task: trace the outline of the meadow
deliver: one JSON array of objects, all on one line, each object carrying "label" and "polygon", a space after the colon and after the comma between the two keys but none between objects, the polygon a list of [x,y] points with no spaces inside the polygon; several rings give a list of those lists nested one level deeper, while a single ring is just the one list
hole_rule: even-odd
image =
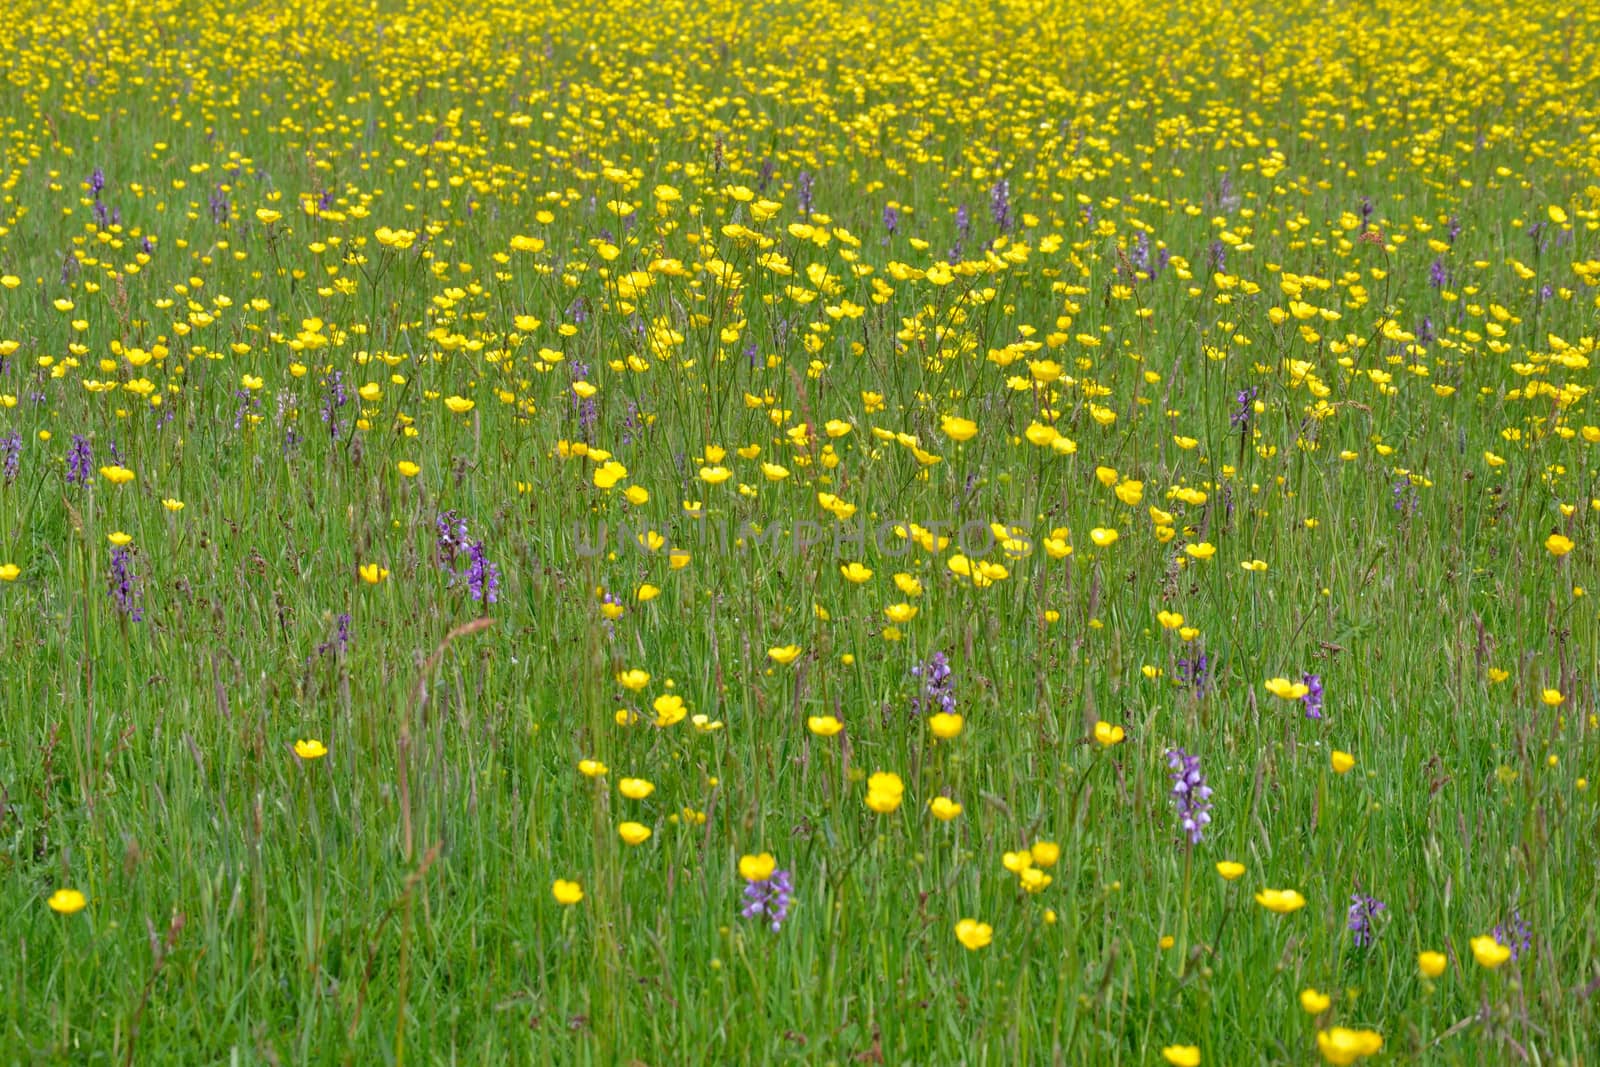
[{"label": "meadow", "polygon": [[1600,575],[1600,412],[1593,392],[1600,304],[1600,9],[1551,3],[809,0],[606,2],[19,0],[0,21],[0,1064],[1600,1064]]}]

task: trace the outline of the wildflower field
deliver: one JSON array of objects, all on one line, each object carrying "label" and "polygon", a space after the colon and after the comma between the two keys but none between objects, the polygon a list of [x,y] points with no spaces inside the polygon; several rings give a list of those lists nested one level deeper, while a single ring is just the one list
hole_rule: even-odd
[{"label": "wildflower field", "polygon": [[0,20],[0,1063],[1121,1064],[1600,1063],[1600,537],[1600,9],[1564,4],[811,0],[520,3],[20,0]]}]

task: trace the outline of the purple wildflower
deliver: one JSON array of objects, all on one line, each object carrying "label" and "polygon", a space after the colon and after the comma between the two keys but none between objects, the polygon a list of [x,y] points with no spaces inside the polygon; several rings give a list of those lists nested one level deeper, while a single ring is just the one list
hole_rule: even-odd
[{"label": "purple wildflower", "polygon": [[1151,247],[1148,235],[1142,230],[1137,234],[1132,248],[1129,253],[1129,259],[1136,272],[1150,274],[1150,253]]},{"label": "purple wildflower", "polygon": [[88,486],[92,482],[93,464],[92,448],[87,438],[74,433],[67,457],[67,470],[66,479],[68,483]]},{"label": "purple wildflower", "polygon": [[1425,316],[1415,332],[1416,341],[1422,345],[1428,345],[1436,339],[1437,335],[1430,316]]},{"label": "purple wildflower", "polygon": [[1013,224],[1009,180],[1001,179],[992,186],[990,192],[990,207],[992,219],[1001,233],[1009,232]]},{"label": "purple wildflower", "polygon": [[1247,435],[1250,422],[1254,412],[1254,404],[1258,394],[1256,387],[1249,387],[1240,391],[1236,396],[1236,409],[1230,418],[1230,425],[1243,435]]},{"label": "purple wildflower", "polygon": [[468,524],[452,509],[440,514],[435,520],[437,565],[446,573],[447,585],[454,586],[461,573],[457,567],[457,561],[463,555],[469,560],[465,575],[469,592],[473,600],[486,605],[498,602],[500,586],[500,573],[498,567],[488,559],[484,541],[471,539]]},{"label": "purple wildflower", "polygon": [[1510,950],[1512,961],[1516,960],[1531,948],[1531,926],[1522,917],[1518,908],[1512,907],[1509,920],[1493,928],[1492,935],[1496,942]]},{"label": "purple wildflower", "polygon": [[[598,407],[593,398],[581,398],[574,394],[573,402],[576,409],[580,428],[585,434],[592,430],[598,422]],[[573,361],[569,367],[571,382],[585,381],[589,372],[588,365],[580,361]]]},{"label": "purple wildflower", "polygon": [[1392,485],[1392,506],[1395,511],[1399,512],[1404,516],[1409,516],[1415,513],[1419,505],[1419,494],[1409,475],[1403,475]]},{"label": "purple wildflower", "polygon": [[132,551],[128,545],[113,546],[110,570],[108,574],[108,593],[117,607],[134,622],[142,621],[142,579],[132,571],[131,564]]},{"label": "purple wildflower", "polygon": [[500,582],[500,574],[497,566],[488,560],[483,541],[474,541],[468,546],[469,568],[467,574],[468,589],[473,600],[485,605],[497,602]]},{"label": "purple wildflower", "polygon": [[964,242],[970,236],[971,226],[970,213],[965,204],[958,206],[955,216],[958,237],[947,253],[947,261],[952,265],[961,261],[964,255]]},{"label": "purple wildflower", "polygon": [[891,204],[884,207],[882,215],[882,221],[890,237],[894,236],[897,230],[900,219],[899,211]]},{"label": "purple wildflower", "polygon": [[1211,822],[1210,807],[1211,788],[1207,785],[1198,756],[1188,754],[1182,748],[1173,748],[1166,753],[1173,783],[1171,793],[1182,830],[1187,834],[1191,844],[1200,844],[1206,827]]},{"label": "purple wildflower", "polygon": [[1210,662],[1206,653],[1201,652],[1192,660],[1183,657],[1177,661],[1176,670],[1179,681],[1191,690],[1196,697],[1204,697],[1212,683]]},{"label": "purple wildflower", "polygon": [[773,932],[777,932],[787,917],[792,901],[793,888],[791,873],[786,870],[775,870],[767,879],[748,883],[744,891],[744,905],[740,913],[746,919],[758,919],[768,924]]},{"label": "purple wildflower", "polygon": [[8,437],[0,438],[0,468],[3,472],[4,484],[8,486],[14,483],[18,475],[22,440],[19,432],[13,431]]},{"label": "purple wildflower", "polygon": [[1449,275],[1442,258],[1436,258],[1431,265],[1429,273],[1429,284],[1436,289],[1441,289],[1448,283]]},{"label": "purple wildflower", "polygon": [[802,215],[809,217],[813,207],[813,180],[809,171],[803,171],[798,175],[796,183],[797,205]]},{"label": "purple wildflower", "polygon": [[442,513],[436,519],[436,547],[440,568],[453,571],[457,555],[467,550],[470,542],[468,526],[453,509]]},{"label": "purple wildflower", "polygon": [[1377,933],[1374,927],[1375,922],[1386,909],[1386,904],[1373,896],[1357,893],[1352,896],[1347,915],[1347,928],[1353,935],[1354,944],[1359,947],[1366,947],[1375,941]]},{"label": "purple wildflower", "polygon": [[322,419],[329,428],[330,435],[336,443],[340,438],[343,428],[337,411],[348,403],[349,397],[344,386],[342,372],[335,370],[323,379],[324,399],[321,414]]},{"label": "purple wildflower", "polygon": [[336,619],[336,633],[332,639],[318,646],[312,660],[330,652],[341,655],[346,652],[350,639],[350,628],[353,617],[348,613],[341,613]]},{"label": "purple wildflower", "polygon": [[951,668],[943,651],[935,651],[926,663],[912,666],[910,673],[921,680],[920,695],[912,700],[912,714],[919,714],[937,704],[940,712],[953,713],[956,706]]},{"label": "purple wildflower", "polygon": [[1319,675],[1309,674],[1304,674],[1302,680],[1308,690],[1301,699],[1305,710],[1305,717],[1309,719],[1318,720],[1322,719],[1322,713],[1324,697],[1324,687]]},{"label": "purple wildflower", "polygon": [[236,391],[234,395],[238,403],[232,428],[236,431],[241,428],[247,416],[255,415],[258,407],[258,399],[255,393],[249,390],[243,389]]},{"label": "purple wildflower", "polygon": [[1231,212],[1240,206],[1241,198],[1233,189],[1230,177],[1226,172],[1220,176],[1218,188],[1218,202],[1220,209],[1224,212]]}]

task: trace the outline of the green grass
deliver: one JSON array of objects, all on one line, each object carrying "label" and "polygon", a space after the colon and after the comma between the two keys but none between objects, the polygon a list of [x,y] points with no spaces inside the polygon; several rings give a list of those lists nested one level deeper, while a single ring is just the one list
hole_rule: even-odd
[{"label": "green grass", "polygon": [[[0,22],[0,475],[0,724],[0,1063],[1154,1063],[1169,1045],[1198,1045],[1205,1064],[1314,1062],[1319,1029],[1377,1030],[1383,1063],[1587,1062],[1600,1055],[1597,623],[1595,350],[1600,214],[1595,16],[1552,8],[986,4],[567,5],[475,11],[430,2],[231,7],[167,0],[123,10],[28,2]],[[793,908],[779,932],[742,916],[741,856],[766,852],[794,877]],[[1165,753],[1199,756],[1215,808],[1198,845],[1179,831]],[[972,582],[893,524],[966,528],[993,580]],[[438,521],[453,512],[499,575],[493,603],[441,555]],[[944,652],[961,733],[935,740],[913,667]],[[1468,947],[1518,914],[1529,944],[1492,971]],[[1041,841],[1061,850],[1036,894],[1002,860]],[[1263,684],[1312,674],[1327,693],[1320,720]],[[1386,902],[1370,946],[1346,928],[1353,893]],[[882,770],[904,780],[896,811],[869,809],[867,777]],[[1306,907],[1277,916],[1253,899],[1262,888],[1297,889]],[[993,925],[993,943],[969,951],[954,930],[967,917]],[[1014,552],[977,534],[985,523],[1016,524]],[[658,727],[653,701],[674,694],[688,715]],[[86,485],[71,477],[77,437],[94,453]],[[1419,952],[1447,952],[1443,976],[1420,976]],[[620,529],[661,535],[653,552],[617,541]],[[62,888],[88,899],[74,915],[46,904]],[[1299,1003],[1308,986],[1332,998],[1314,1018]],[[581,902],[558,904],[555,879],[581,883]],[[948,823],[928,811],[942,794],[964,809]],[[125,564],[142,618],[118,599]],[[1205,690],[1182,680],[1203,650]],[[1127,735],[1102,749],[1098,721]]]}]

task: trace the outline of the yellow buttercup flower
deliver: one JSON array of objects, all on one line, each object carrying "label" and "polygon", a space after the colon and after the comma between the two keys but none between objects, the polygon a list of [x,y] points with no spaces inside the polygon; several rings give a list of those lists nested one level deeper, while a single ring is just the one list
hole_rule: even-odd
[{"label": "yellow buttercup flower", "polygon": [[1359,1059],[1374,1055],[1381,1050],[1383,1042],[1381,1035],[1372,1030],[1355,1030],[1336,1027],[1326,1031],[1319,1031],[1317,1035],[1317,1045],[1322,1056],[1329,1064],[1348,1065]]},{"label": "yellow buttercup flower", "polygon": [[951,821],[962,813],[962,805],[944,796],[939,796],[932,799],[929,803],[929,808],[934,817],[942,821]]},{"label": "yellow buttercup flower", "polygon": [[1509,948],[1501,944],[1491,935],[1474,936],[1470,941],[1470,947],[1475,959],[1479,965],[1487,969],[1496,969],[1510,958],[1511,953]]},{"label": "yellow buttercup flower", "polygon": [[584,894],[581,885],[575,881],[556,879],[553,884],[552,891],[555,901],[564,906],[575,905],[583,899]]},{"label": "yellow buttercup flower", "polygon": [[919,614],[919,608],[914,605],[902,602],[885,608],[883,613],[890,622],[898,625],[902,625],[914,619]]},{"label": "yellow buttercup flower", "polygon": [[1106,528],[1096,527],[1091,529],[1089,535],[1092,542],[1099,547],[1108,547],[1116,542],[1120,536],[1115,528]]},{"label": "yellow buttercup flower", "polygon": [[802,650],[798,645],[791,645],[771,647],[767,651],[768,657],[780,665],[787,665],[791,663],[800,655]]},{"label": "yellow buttercup flower", "polygon": [[965,917],[956,924],[955,933],[960,943],[970,951],[975,951],[987,946],[992,942],[993,930],[990,924],[984,923]]},{"label": "yellow buttercup flower", "polygon": [[20,575],[21,571],[19,567],[13,563],[8,563],[4,564],[0,564],[0,581],[13,582]]},{"label": "yellow buttercup flower", "polygon": [[295,742],[293,747],[295,753],[300,759],[308,761],[321,758],[327,754],[327,747],[318,739],[302,739]]},{"label": "yellow buttercup flower", "polygon": [[739,875],[748,882],[759,882],[767,880],[772,874],[776,867],[776,859],[769,853],[764,852],[757,855],[746,854],[741,857],[738,864]]},{"label": "yellow buttercup flower", "polygon": [[1448,964],[1448,960],[1445,954],[1433,951],[1424,951],[1419,954],[1418,959],[1419,970],[1422,975],[1428,978],[1436,978],[1443,974]]},{"label": "yellow buttercup flower", "polygon": [[688,715],[688,710],[682,698],[675,694],[664,694],[652,700],[652,707],[657,716],[655,722],[656,726],[663,728],[673,725],[683,720]]},{"label": "yellow buttercup flower", "polygon": [[940,712],[929,717],[927,721],[930,730],[937,739],[950,739],[956,737],[961,732],[963,724],[963,717],[959,714]]},{"label": "yellow buttercup flower", "polygon": [[1173,1045],[1162,1048],[1162,1055],[1166,1062],[1174,1067],[1198,1067],[1201,1063],[1201,1052],[1197,1046],[1189,1045]]},{"label": "yellow buttercup flower", "polygon": [[54,911],[60,914],[69,915],[74,914],[86,907],[87,901],[85,895],[79,890],[68,888],[59,888],[47,900],[47,905]]},{"label": "yellow buttercup flower", "polygon": [[618,791],[626,798],[636,800],[643,800],[652,794],[655,788],[653,784],[647,780],[639,778],[621,778],[618,783]]},{"label": "yellow buttercup flower", "polygon": [[1329,997],[1313,988],[1308,987],[1299,993],[1299,1002],[1306,1013],[1314,1015],[1319,1014],[1327,1010],[1331,1002]]},{"label": "yellow buttercup flower", "polygon": [[1239,878],[1246,872],[1246,868],[1243,864],[1233,861],[1220,861],[1215,864],[1215,868],[1220,876],[1227,881],[1233,881]]},{"label": "yellow buttercup flower", "polygon": [[1291,682],[1288,678],[1275,677],[1265,681],[1265,688],[1273,695],[1285,700],[1298,700],[1304,697],[1309,690],[1307,685],[1302,682]]},{"label": "yellow buttercup flower", "polygon": [[1343,775],[1352,769],[1356,764],[1356,758],[1349,753],[1335,749],[1331,754],[1330,760],[1332,769],[1336,774]]},{"label": "yellow buttercup flower", "polygon": [[636,846],[647,840],[652,834],[651,829],[638,822],[629,821],[621,823],[618,827],[618,835],[628,846]]},{"label": "yellow buttercup flower", "polygon": [[1122,742],[1125,738],[1124,728],[1120,726],[1114,726],[1103,721],[1097,721],[1093,732],[1095,741],[1103,747],[1109,748]]},{"label": "yellow buttercup flower", "polygon": [[976,435],[978,428],[976,423],[971,420],[954,416],[944,416],[941,420],[941,429],[948,437],[957,442],[967,441]]},{"label": "yellow buttercup flower", "polygon": [[1306,902],[1304,898],[1298,891],[1291,889],[1263,889],[1255,894],[1256,901],[1265,908],[1279,914],[1291,913],[1305,906]]},{"label": "yellow buttercup flower", "polygon": [[421,467],[417,464],[410,461],[402,460],[397,463],[397,470],[403,477],[410,478],[414,478],[420,473]]},{"label": "yellow buttercup flower", "polygon": [[855,584],[863,583],[871,579],[874,572],[858,562],[852,562],[840,567],[841,574],[849,581]]},{"label": "yellow buttercup flower", "polygon": [[100,474],[114,485],[122,485],[133,480],[135,476],[133,471],[120,465],[111,465],[100,467]]},{"label": "yellow buttercup flower", "polygon": [[362,581],[368,584],[377,584],[388,578],[390,571],[376,563],[370,563],[359,566],[358,572]]},{"label": "yellow buttercup flower", "polygon": [[865,804],[872,810],[881,814],[887,814],[897,810],[903,800],[904,785],[899,776],[890,772],[875,772],[868,780],[868,790]]},{"label": "yellow buttercup flower", "polygon": [[811,733],[821,737],[831,737],[839,733],[843,728],[843,722],[831,715],[825,715],[817,716],[808,716],[807,725]]},{"label": "yellow buttercup flower", "polygon": [[1545,541],[1544,545],[1549,553],[1557,558],[1567,555],[1574,548],[1574,541],[1559,533],[1551,533]]},{"label": "yellow buttercup flower", "polygon": [[593,484],[598,488],[610,490],[628,475],[628,469],[622,464],[614,460],[607,460],[594,470],[592,477]]},{"label": "yellow buttercup flower", "polygon": [[475,406],[475,401],[456,395],[452,395],[444,400],[447,409],[456,414],[463,414],[471,411]]}]

